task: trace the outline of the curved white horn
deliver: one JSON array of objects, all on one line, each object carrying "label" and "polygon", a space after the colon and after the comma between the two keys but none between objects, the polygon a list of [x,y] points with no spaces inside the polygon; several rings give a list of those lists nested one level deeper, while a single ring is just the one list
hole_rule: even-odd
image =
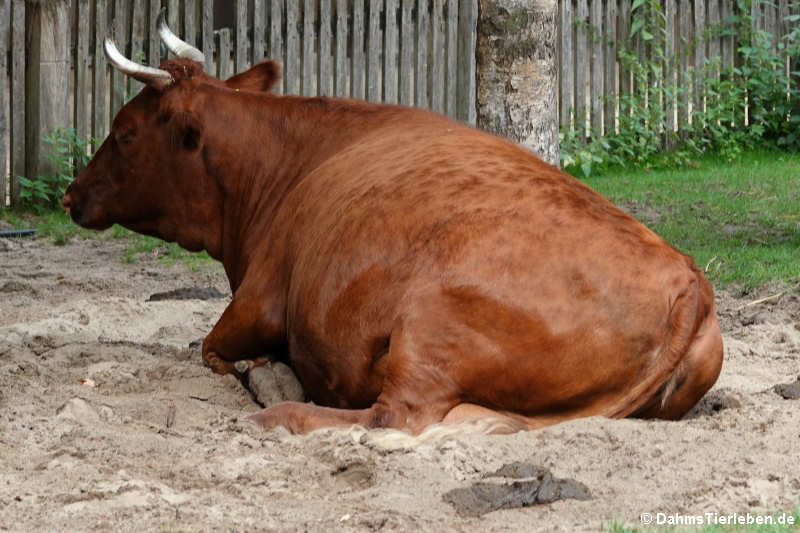
[{"label": "curved white horn", "polygon": [[106,38],[104,44],[105,55],[112,66],[139,81],[157,88],[162,88],[172,83],[174,80],[171,74],[164,70],[142,65],[128,59],[121,54],[114,43],[110,38]]},{"label": "curved white horn", "polygon": [[166,23],[165,17],[166,9],[161,9],[157,21],[157,29],[160,37],[170,51],[179,57],[186,58],[203,63],[205,60],[204,54],[198,49],[182,40],[170,30]]}]

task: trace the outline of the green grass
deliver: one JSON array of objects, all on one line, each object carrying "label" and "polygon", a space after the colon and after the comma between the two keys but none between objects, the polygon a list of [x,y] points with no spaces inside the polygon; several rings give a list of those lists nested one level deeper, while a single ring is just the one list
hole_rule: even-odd
[{"label": "green grass", "polygon": [[124,263],[135,263],[144,255],[156,256],[159,262],[170,264],[180,261],[185,263],[190,269],[195,270],[211,265],[214,261],[206,252],[193,253],[184,250],[174,243],[167,243],[159,239],[138,234],[116,225],[105,231],[99,232],[81,228],[72,222],[68,215],[62,211],[47,211],[35,214],[4,209],[0,209],[0,219],[9,222],[16,229],[37,228],[36,238],[47,238],[57,245],[63,245],[71,238],[120,239],[128,244],[119,260]]},{"label": "green grass", "polygon": [[[604,528],[608,533],[721,533],[800,533],[800,506],[793,511],[786,513],[786,518],[793,518],[793,524],[777,524],[778,519],[783,513],[772,513],[772,517],[776,523],[771,525],[715,525],[670,527],[660,526],[627,527],[617,522],[613,522]],[[753,517],[759,516],[766,517],[765,513],[752,512]],[[737,514],[744,515],[746,511]]]},{"label": "green grass", "polygon": [[585,180],[589,185],[612,201],[625,208],[633,208],[634,214],[670,243],[695,258],[697,263],[717,285],[738,284],[751,288],[777,279],[790,283],[800,282],[800,154],[768,152],[754,152],[731,164],[711,157],[698,161],[697,168],[654,171],[615,170]]}]

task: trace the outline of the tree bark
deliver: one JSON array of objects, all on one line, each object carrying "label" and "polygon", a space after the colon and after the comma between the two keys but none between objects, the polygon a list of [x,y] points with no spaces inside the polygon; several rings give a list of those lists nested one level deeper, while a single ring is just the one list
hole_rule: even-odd
[{"label": "tree bark", "polygon": [[559,160],[557,102],[556,98],[557,84],[557,2],[553,0],[480,0],[479,8],[477,51],[477,124],[479,128],[514,140],[549,163],[557,165]]}]

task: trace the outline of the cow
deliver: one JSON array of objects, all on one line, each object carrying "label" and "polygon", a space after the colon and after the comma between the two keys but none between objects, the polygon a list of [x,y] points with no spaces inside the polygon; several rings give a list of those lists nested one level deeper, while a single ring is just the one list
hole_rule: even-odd
[{"label": "cow", "polygon": [[575,418],[591,416],[679,419],[711,388],[721,371],[723,348],[712,287],[692,260],[580,181],[511,142],[424,110],[338,98],[283,96],[271,93],[280,68],[269,59],[225,81],[202,72],[203,53],[177,39],[162,22],[163,38],[179,55],[152,69],[124,58],[109,38],[104,47],[113,66],[145,84],[140,93],[121,108],[102,146],[65,192],[62,204],[79,226],[100,230],[115,224],[175,243],[190,251],[204,250],[223,264],[233,297],[202,345],[202,361],[218,374],[236,373],[235,362],[278,353],[293,369],[312,403],[284,402],[261,410],[251,418],[265,428],[281,426],[299,434],[326,427],[396,428],[418,434],[430,425],[486,418],[504,421],[506,430],[533,429]]}]

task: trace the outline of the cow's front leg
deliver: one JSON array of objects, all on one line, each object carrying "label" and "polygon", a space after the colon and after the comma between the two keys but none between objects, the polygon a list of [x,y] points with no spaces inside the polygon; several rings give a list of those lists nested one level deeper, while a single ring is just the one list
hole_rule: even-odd
[{"label": "cow's front leg", "polygon": [[233,373],[239,375],[234,366],[236,361],[252,358],[281,348],[283,335],[280,322],[272,317],[283,313],[275,312],[259,298],[236,295],[210,333],[204,340],[202,350],[203,363],[215,372],[221,374]]}]

